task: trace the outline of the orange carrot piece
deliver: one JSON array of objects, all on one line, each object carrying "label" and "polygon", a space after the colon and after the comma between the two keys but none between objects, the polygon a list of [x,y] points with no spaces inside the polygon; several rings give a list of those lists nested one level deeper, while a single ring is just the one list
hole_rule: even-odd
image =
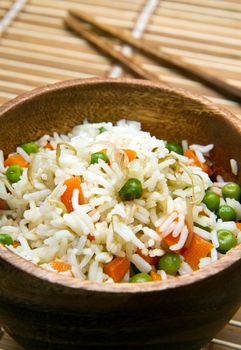
[{"label": "orange carrot piece", "polygon": [[151,257],[148,255],[146,255],[142,254],[141,250],[138,248],[136,252],[139,255],[147,262],[151,265],[154,265],[155,266],[158,262],[160,258],[161,257],[154,256],[156,257]]},{"label": "orange carrot piece", "polygon": [[210,252],[213,247],[213,244],[205,240],[196,234],[194,234],[191,242],[188,248],[183,251],[183,255],[186,262],[191,266],[193,270],[198,270],[199,268],[198,266],[201,258],[204,258],[208,256]]},{"label": "orange carrot piece", "polygon": [[73,191],[76,189],[80,190],[79,191],[79,204],[83,204],[85,203],[83,194],[81,186],[81,181],[80,177],[74,177],[67,179],[64,183],[67,187],[67,188],[61,197],[61,200],[65,206],[68,212],[72,212],[73,210],[72,201]]},{"label": "orange carrot piece", "polygon": [[163,239],[168,245],[169,246],[173,246],[171,245],[177,244],[180,238],[179,236],[177,237],[173,237],[171,232],[170,234],[164,237]]},{"label": "orange carrot piece", "polygon": [[184,153],[184,155],[190,159],[191,159],[194,161],[190,164],[199,167],[210,176],[214,173],[213,172],[211,168],[210,168],[206,162],[204,163],[200,162],[193,150],[187,149]]},{"label": "orange carrot piece", "polygon": [[55,261],[51,262],[51,264],[52,268],[59,272],[63,272],[67,271],[71,269],[71,265],[68,263],[63,262],[59,261]]},{"label": "orange carrot piece", "polygon": [[6,201],[5,201],[2,199],[0,199],[0,210],[4,210],[8,209],[8,205],[7,205]]},{"label": "orange carrot piece", "polygon": [[14,240],[13,245],[14,248],[16,248],[21,245],[19,241]]},{"label": "orange carrot piece", "polygon": [[129,149],[125,149],[125,152],[129,160],[130,163],[132,161],[136,158],[137,154],[134,150]]},{"label": "orange carrot piece", "polygon": [[184,156],[185,156],[190,159],[192,159],[194,163],[197,161],[199,162],[194,152],[195,151],[193,151],[189,149],[187,149],[186,151],[185,149]]},{"label": "orange carrot piece", "polygon": [[104,267],[104,273],[110,276],[114,281],[115,282],[120,282],[123,278],[130,268],[130,262],[125,256],[124,258],[120,257],[115,257],[111,262],[107,263]]},{"label": "orange carrot piece", "polygon": [[241,231],[241,223],[236,223],[237,228]]},{"label": "orange carrot piece", "polygon": [[54,147],[48,142],[44,147],[45,149],[54,150]]},{"label": "orange carrot piece", "polygon": [[150,274],[151,278],[152,276],[153,281],[161,281],[162,279],[160,275],[156,272],[155,271],[151,271]]},{"label": "orange carrot piece", "polygon": [[[164,237],[163,240],[169,247],[175,244],[177,244],[180,238],[179,236],[177,237],[173,237],[171,232],[170,234]],[[179,250],[174,250],[176,251],[172,251],[178,253],[181,251]]]},{"label": "orange carrot piece", "polygon": [[88,233],[87,238],[89,241],[93,241],[95,238],[93,235],[89,234]]},{"label": "orange carrot piece", "polygon": [[[156,231],[162,238],[164,243],[169,247],[173,245],[177,244],[180,238],[179,236],[177,237],[173,237],[171,232],[168,236],[162,237],[162,233],[159,229],[158,227],[156,230]],[[181,250],[176,250],[173,252],[179,253],[180,251]],[[177,219],[176,219],[173,221],[177,221]]]},{"label": "orange carrot piece", "polygon": [[209,176],[213,175],[213,171],[209,166],[207,163],[200,163],[201,165],[202,170],[208,174]]},{"label": "orange carrot piece", "polygon": [[4,165],[5,167],[13,165],[18,165],[22,167],[23,168],[27,168],[28,166],[28,162],[20,155],[16,153],[17,154],[9,155],[8,158],[5,160]]}]

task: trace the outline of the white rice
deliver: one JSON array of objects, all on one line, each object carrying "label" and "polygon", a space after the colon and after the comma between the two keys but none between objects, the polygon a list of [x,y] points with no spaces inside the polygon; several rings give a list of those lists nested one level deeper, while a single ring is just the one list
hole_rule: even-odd
[{"label": "white rice", "polygon": [[201,237],[206,240],[211,240],[211,238],[210,233],[203,229],[198,227],[194,226],[193,231],[195,233]]},{"label": "white rice", "polygon": [[211,257],[208,257],[200,259],[199,268],[203,268],[211,264],[212,262],[212,261]]},{"label": "white rice", "polygon": [[22,149],[24,148],[18,147],[17,148],[17,153],[20,155],[28,162],[30,161],[30,156],[27,154],[29,153],[27,153]]},{"label": "white rice", "polygon": [[203,163],[205,162],[205,158],[200,150],[196,149],[198,150],[195,150],[195,153],[199,161]]},{"label": "white rice", "polygon": [[3,173],[5,172],[4,161],[4,155],[2,150],[0,150],[0,172]]},{"label": "white rice", "polygon": [[236,200],[232,198],[226,198],[226,203],[235,210],[237,217],[238,221],[239,220],[241,219],[241,206],[240,202],[239,202]]},{"label": "white rice", "polygon": [[217,248],[219,247],[219,243],[217,233],[214,229],[210,234],[212,242],[214,246],[214,248],[218,249]]},{"label": "white rice", "polygon": [[183,261],[182,261],[181,265],[178,271],[181,276],[184,275],[188,274],[193,272],[192,268],[190,266],[187,262]]},{"label": "white rice", "polygon": [[188,237],[188,233],[189,233],[186,224],[182,229],[181,233],[180,234],[180,238],[177,244],[170,246],[170,249],[173,251],[179,250],[183,248],[185,244]]},{"label": "white rice", "polygon": [[152,249],[154,250],[149,250],[149,253],[150,257],[158,257],[162,256],[166,253],[165,250],[161,249]]},{"label": "white rice", "polygon": [[156,272],[162,277],[160,278],[164,281],[165,280],[167,280],[167,277],[168,279],[166,272],[164,270],[160,270]]},{"label": "white rice", "polygon": [[218,183],[222,183],[220,184],[224,183],[225,183],[225,182],[222,176],[221,175],[217,175],[216,179]]},{"label": "white rice", "polygon": [[152,270],[152,266],[145,260],[139,255],[137,254],[133,254],[132,258],[132,262],[140,271],[144,273],[148,273]]},{"label": "white rice", "polygon": [[237,235],[238,243],[241,243],[241,231],[239,231]]},{"label": "white rice", "polygon": [[181,144],[182,143],[183,152],[185,152],[188,148],[188,141],[186,140],[182,140]]},{"label": "white rice", "polygon": [[161,241],[161,238],[159,234],[156,234],[158,233],[154,230],[147,227],[144,227],[143,230],[144,234],[145,234],[153,239],[153,240],[159,242],[157,241]]},{"label": "white rice", "polygon": [[211,262],[214,262],[218,260],[218,252],[214,247],[211,251]]},{"label": "white rice", "polygon": [[199,150],[198,151],[204,154],[208,154],[214,147],[214,144],[210,144],[205,146],[196,144],[192,144],[194,145],[190,145],[190,149],[195,151]]},{"label": "white rice", "polygon": [[230,159],[230,164],[232,173],[236,176],[238,175],[238,162],[234,159]]},{"label": "white rice", "polygon": [[[201,202],[206,190],[210,189],[221,196],[224,179],[217,175],[217,182],[213,183],[200,167],[192,166],[190,159],[185,156],[170,152],[165,147],[166,141],[160,140],[141,130],[140,122],[121,120],[115,125],[108,123],[90,124],[86,121],[65,135],[45,135],[38,140],[39,152],[33,156],[28,154],[19,146],[16,151],[31,165],[31,170],[24,169],[20,180],[12,185],[6,182],[6,171],[3,154],[0,149],[0,199],[5,200],[9,208],[0,210],[0,234],[9,234],[15,243],[8,246],[11,251],[51,271],[56,271],[53,262],[63,263],[67,270],[58,273],[80,279],[108,283],[114,283],[113,279],[106,273],[105,266],[117,257],[126,258],[142,273],[148,273],[155,268],[150,262],[152,258],[159,258],[166,254],[165,239],[171,235],[176,243],[169,246],[169,250],[177,252],[186,246],[189,235],[189,229],[187,221],[189,201],[193,201],[191,215],[194,222],[193,233],[210,242],[213,246],[208,256],[200,259],[199,267],[203,268],[223,256],[218,251],[219,244],[217,234],[218,229],[227,229],[234,233],[241,242],[241,233],[234,222],[224,222],[220,219]],[[143,190],[142,197],[129,201],[122,201],[118,193],[129,178],[136,178],[141,182]],[[68,211],[61,199],[66,190],[65,180],[74,176],[81,176],[81,187],[73,190],[71,201],[73,211]],[[214,145],[188,145],[187,140],[182,140],[183,151],[189,148],[193,150],[200,162],[205,162]],[[241,205],[236,199],[221,199],[221,204],[228,204],[236,211],[237,219],[241,220]],[[91,154],[105,150],[110,163],[101,160],[95,164],[90,164]],[[181,255],[181,266],[177,274],[184,275],[194,271],[189,263]],[[136,151],[137,158],[129,162],[125,149]],[[157,270],[163,281],[172,277],[163,270]],[[131,270],[129,269],[122,278],[121,282],[129,282]],[[237,174],[237,162],[232,159],[230,163],[234,174]],[[62,141],[60,158],[56,159],[56,147]],[[180,166],[179,162],[183,162],[189,171],[175,171]],[[195,225],[195,223],[210,228],[211,233]],[[85,203],[78,203],[82,191]],[[51,144],[54,150],[45,148],[46,143]],[[107,130],[99,134],[99,127],[103,127]]]}]

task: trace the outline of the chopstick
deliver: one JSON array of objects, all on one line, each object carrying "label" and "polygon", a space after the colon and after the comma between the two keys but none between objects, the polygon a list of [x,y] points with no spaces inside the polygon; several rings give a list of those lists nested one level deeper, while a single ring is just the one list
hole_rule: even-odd
[{"label": "chopstick", "polygon": [[105,54],[111,58],[114,59],[120,63],[132,73],[137,77],[149,80],[158,81],[158,77],[156,75],[152,74],[143,68],[131,57],[131,59],[115,49],[113,45],[109,41],[105,39],[100,37],[92,31],[89,30],[75,18],[73,16],[69,16],[65,18],[65,23],[68,27],[76,32],[100,50]]},{"label": "chopstick", "polygon": [[[133,37],[126,31],[122,31],[111,26],[102,23],[96,20],[92,17],[76,9],[70,9],[69,13],[73,16],[99,29],[115,38],[117,38],[135,48],[143,53],[147,56],[158,62],[167,64],[173,68],[177,69],[183,74],[189,77],[195,78],[218,92],[223,95],[237,102],[241,103],[241,90],[216,77],[200,68],[190,64],[188,64],[181,59],[183,58],[169,54],[165,53],[150,45],[140,40]],[[73,17],[67,20],[67,25],[73,29],[72,21]],[[129,58],[126,63],[122,63],[126,66],[133,66],[133,65]],[[140,75],[140,76],[146,79],[150,79],[145,77]],[[137,62],[134,62],[134,65],[137,65]],[[143,69],[139,65],[139,68]],[[145,71],[145,73],[150,73]],[[155,81],[157,78],[155,76]]]}]

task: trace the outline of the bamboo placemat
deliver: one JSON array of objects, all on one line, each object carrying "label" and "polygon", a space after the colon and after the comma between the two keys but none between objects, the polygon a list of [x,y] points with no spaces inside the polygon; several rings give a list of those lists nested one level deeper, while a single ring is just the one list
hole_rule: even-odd
[{"label": "bamboo placemat", "polygon": [[[241,89],[241,0],[91,0],[25,0],[17,0],[22,3],[22,8],[13,20],[9,23],[0,36],[0,104],[20,94],[42,85],[62,80],[97,76],[108,77],[126,76],[125,72],[113,62],[101,55],[87,43],[70,32],[63,25],[63,19],[67,12],[67,8],[74,7],[85,11],[104,23],[130,30],[133,36],[133,32],[165,52],[181,56],[186,62],[196,65],[197,71],[201,67]],[[195,93],[204,95],[216,103],[232,111],[241,119],[241,107],[236,103],[226,99],[198,82],[185,78],[164,65],[158,66],[148,59],[134,52],[133,54],[143,67],[154,73],[158,74],[161,80],[169,84],[189,90]],[[209,350],[241,349],[241,311],[234,318],[240,323],[230,324],[220,333],[209,347]],[[3,19],[16,2],[12,0],[0,0],[0,27]],[[21,350],[11,339],[5,333],[0,342],[0,350]],[[234,344],[219,345],[223,340]],[[125,47],[121,47],[125,52],[129,50]],[[115,46],[120,47],[117,41]]]}]

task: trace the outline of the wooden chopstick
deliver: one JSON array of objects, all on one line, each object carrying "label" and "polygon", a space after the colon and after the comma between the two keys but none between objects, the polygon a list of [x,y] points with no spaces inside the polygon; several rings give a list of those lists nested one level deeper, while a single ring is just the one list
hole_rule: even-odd
[{"label": "wooden chopstick", "polygon": [[158,77],[155,75],[150,73],[139,65],[132,57],[131,59],[115,49],[113,44],[112,44],[106,39],[100,37],[92,31],[89,30],[74,17],[73,16],[69,16],[65,18],[65,23],[69,28],[73,30],[84,38],[105,54],[111,58],[122,64],[128,70],[133,74],[138,77],[144,79],[157,81]]},{"label": "wooden chopstick", "polygon": [[[72,16],[76,17],[89,24],[90,24],[115,38],[117,38],[122,41],[137,49],[154,60],[158,62],[167,64],[173,68],[177,69],[183,74],[193,78],[196,78],[200,81],[228,98],[241,103],[241,90],[214,76],[200,68],[190,64],[184,62],[181,57],[179,57],[165,53],[152,46],[145,43],[141,40],[137,39],[132,36],[126,31],[122,31],[111,26],[102,23],[96,20],[92,17],[76,9],[70,9],[69,12]],[[127,63],[131,63],[129,59]]]}]

